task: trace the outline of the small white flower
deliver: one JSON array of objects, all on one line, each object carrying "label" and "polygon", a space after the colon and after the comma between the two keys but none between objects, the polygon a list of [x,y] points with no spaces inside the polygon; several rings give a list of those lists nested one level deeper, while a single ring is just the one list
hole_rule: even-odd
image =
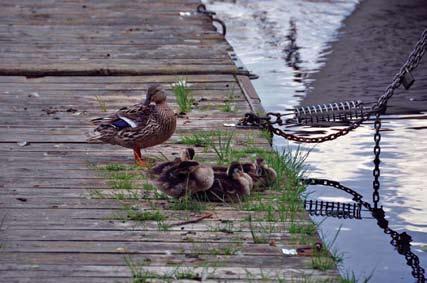
[{"label": "small white flower", "polygon": [[182,16],[191,16],[191,13],[189,12],[180,12],[179,15]]}]

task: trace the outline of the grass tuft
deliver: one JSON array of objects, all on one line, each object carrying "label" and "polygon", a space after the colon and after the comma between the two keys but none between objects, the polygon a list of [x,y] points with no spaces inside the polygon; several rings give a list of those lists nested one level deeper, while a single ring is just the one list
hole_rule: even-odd
[{"label": "grass tuft", "polygon": [[222,164],[231,162],[233,157],[233,145],[232,141],[234,136],[234,132],[230,131],[213,131],[211,134],[212,141],[211,146],[212,150],[213,149],[217,156],[217,163]]},{"label": "grass tuft", "polygon": [[141,262],[137,263],[133,261],[131,257],[125,255],[124,259],[126,264],[130,270],[132,277],[132,283],[143,283],[150,282],[150,278],[156,278],[157,274],[148,271],[144,269],[145,263],[146,262]]},{"label": "grass tuft", "polygon": [[106,103],[100,96],[95,96],[95,98],[99,105],[100,110],[103,112],[107,112],[107,108]]},{"label": "grass tuft", "polygon": [[128,220],[141,221],[155,221],[160,222],[165,220],[167,216],[163,215],[160,211],[140,211],[131,207],[124,206],[127,213],[127,218]]},{"label": "grass tuft", "polygon": [[170,205],[170,209],[175,210],[183,210],[195,212],[201,212],[205,210],[206,208],[206,203],[199,201],[195,199],[190,196],[186,196],[186,197],[179,199],[173,200],[173,201]]},{"label": "grass tuft", "polygon": [[187,145],[191,145],[199,147],[207,147],[211,145],[211,132],[200,132],[189,135],[183,136],[180,141],[180,143]]},{"label": "grass tuft", "polygon": [[222,111],[226,113],[235,112],[236,110],[235,106],[232,103],[232,102],[234,99],[234,87],[229,93],[226,99],[224,99],[224,105],[222,107]]},{"label": "grass tuft", "polygon": [[191,111],[193,103],[194,103],[194,99],[191,95],[191,92],[185,80],[184,79],[180,79],[173,83],[172,85],[172,89],[175,95],[179,110],[181,114],[189,113]]}]

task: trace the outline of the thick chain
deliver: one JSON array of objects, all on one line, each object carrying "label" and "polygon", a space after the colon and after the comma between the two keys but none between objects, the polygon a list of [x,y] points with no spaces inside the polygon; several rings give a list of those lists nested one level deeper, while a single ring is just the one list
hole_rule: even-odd
[{"label": "thick chain", "polygon": [[381,135],[380,131],[381,127],[381,122],[380,115],[379,111],[376,115],[376,117],[374,125],[375,130],[374,139],[375,143],[374,150],[374,165],[373,174],[374,178],[373,183],[373,200],[374,208],[377,209],[380,198],[379,195],[380,184],[379,180],[380,176],[380,157],[381,149],[380,147]]},{"label": "thick chain", "polygon": [[377,224],[384,232],[386,234],[390,235],[391,239],[390,243],[395,247],[399,254],[403,255],[405,257],[407,265],[412,268],[412,276],[416,279],[418,283],[422,283],[426,282],[425,274],[425,270],[420,266],[420,262],[418,256],[412,252],[410,243],[412,240],[411,236],[405,232],[399,233],[389,228],[389,222],[385,218],[385,213],[382,207],[378,208],[375,203],[373,208],[370,203],[363,200],[363,196],[350,188],[344,186],[338,182],[325,179],[304,179],[303,182],[308,185],[321,185],[335,188],[348,193],[353,196],[353,201],[361,205],[371,212],[372,216],[377,220]]},{"label": "thick chain", "polygon": [[319,143],[336,139],[347,134],[351,131],[359,127],[362,123],[370,118],[372,114],[382,113],[386,108],[388,100],[393,96],[395,89],[398,89],[407,76],[411,76],[410,72],[414,70],[420,63],[425,51],[427,43],[427,28],[422,34],[420,39],[406,61],[386,89],[384,94],[379,98],[375,104],[371,106],[371,110],[367,112],[358,120],[354,121],[347,127],[336,132],[324,136],[311,138],[309,137],[302,137],[294,134],[288,133],[281,129],[273,126],[276,125],[280,126],[284,125],[283,114],[271,112],[267,113],[265,117],[260,117],[253,113],[247,113],[244,118],[240,121],[238,125],[243,127],[248,126],[263,128],[268,130],[277,135],[289,140],[305,143]]}]

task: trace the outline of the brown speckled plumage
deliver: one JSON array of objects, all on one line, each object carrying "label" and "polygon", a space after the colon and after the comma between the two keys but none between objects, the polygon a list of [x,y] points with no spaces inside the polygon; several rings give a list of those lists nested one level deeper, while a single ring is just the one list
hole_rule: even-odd
[{"label": "brown speckled plumage", "polygon": [[[90,142],[100,142],[108,143],[138,150],[141,148],[145,148],[160,144],[169,139],[175,131],[176,127],[176,117],[174,112],[168,105],[166,101],[166,95],[160,85],[153,85],[148,90],[146,100],[144,103],[134,105],[134,106],[122,108],[112,115],[104,118],[98,118],[91,121],[98,127],[94,130],[99,134],[88,141]],[[118,127],[114,124],[118,121],[130,124],[125,127]],[[153,102],[156,104],[149,104]]]}]

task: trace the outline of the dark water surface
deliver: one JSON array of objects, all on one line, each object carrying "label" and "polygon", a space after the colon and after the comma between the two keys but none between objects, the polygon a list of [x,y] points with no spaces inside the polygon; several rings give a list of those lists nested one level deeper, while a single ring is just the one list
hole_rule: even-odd
[{"label": "dark water surface", "polygon": [[[283,111],[298,106],[313,81],[307,75],[320,70],[325,62],[325,55],[334,51],[329,48],[331,42],[340,38],[338,31],[344,19],[352,13],[358,4],[358,0],[327,0],[321,1],[301,0],[249,1],[205,1],[210,9],[216,11],[218,15],[227,25],[227,38],[248,69],[260,76],[258,80],[252,81],[267,111]],[[426,176],[427,160],[426,156],[427,142],[424,138],[427,124],[425,117],[421,115],[388,116],[383,120],[381,164],[381,200],[390,228],[400,233],[407,232],[413,239],[412,250],[419,258],[422,265],[427,266],[427,185]],[[340,231],[333,247],[343,255],[344,261],[340,269],[343,274],[354,272],[357,278],[363,279],[373,274],[370,282],[415,282],[404,257],[390,244],[390,236],[386,235],[369,213],[363,211],[361,220],[314,217],[315,222],[321,222],[320,229],[325,241],[331,241],[338,230]],[[308,167],[307,176],[315,178],[324,178],[338,181],[362,194],[365,200],[372,202],[373,132],[372,122],[367,122],[352,133],[339,139],[314,146],[303,146],[311,152],[306,162]],[[351,202],[351,195],[324,187],[309,187],[309,199],[340,202]],[[296,146],[280,138],[275,138],[274,142],[277,147]],[[295,24],[297,31],[296,42],[291,43],[290,30],[292,26],[291,21]],[[383,81],[384,89],[389,81]]]}]

